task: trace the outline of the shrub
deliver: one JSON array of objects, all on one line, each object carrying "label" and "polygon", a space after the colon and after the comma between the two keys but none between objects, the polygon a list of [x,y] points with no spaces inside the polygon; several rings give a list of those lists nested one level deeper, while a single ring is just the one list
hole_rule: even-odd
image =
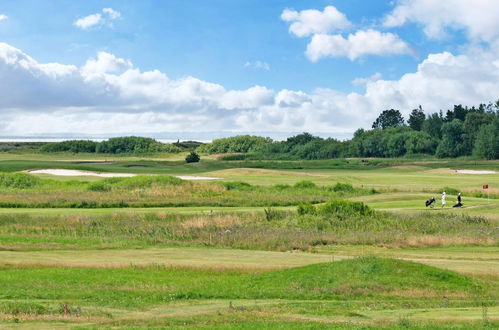
[{"label": "shrub", "polygon": [[110,153],[114,154],[125,153],[141,153],[164,152],[176,153],[181,151],[180,148],[170,144],[164,144],[157,141],[155,139],[142,137],[132,136],[127,137],[121,137],[111,138],[98,144],[96,150],[97,153]]},{"label": "shrub", "polygon": [[196,151],[214,154],[215,153],[241,153],[252,152],[256,151],[261,150],[264,146],[272,141],[270,138],[266,138],[258,136],[243,135],[237,136],[225,138],[215,139],[211,143],[202,145],[196,149],[198,150]]},{"label": "shrub", "polygon": [[250,184],[245,182],[239,181],[235,181],[231,182],[225,182],[221,184],[228,190],[242,190],[250,188],[251,186]]},{"label": "shrub", "polygon": [[352,192],[354,191],[354,187],[351,184],[347,183],[341,183],[337,182],[331,189],[332,191],[337,192]]},{"label": "shrub", "polygon": [[52,143],[48,143],[42,146],[40,149],[41,152],[64,152],[83,153],[81,152],[90,153],[95,153],[98,143],[93,141],[87,140],[68,140],[70,141],[65,141]]},{"label": "shrub", "polygon": [[311,181],[305,180],[304,180],[297,182],[294,186],[295,188],[308,189],[317,187],[316,184]]},{"label": "shrub", "polygon": [[187,163],[191,163],[198,162],[200,161],[200,157],[196,152],[192,151],[186,156],[185,160]]},{"label": "shrub", "polygon": [[374,211],[362,202],[355,202],[343,200],[334,200],[319,206],[317,210],[318,214],[325,216],[331,215],[338,216],[367,216],[374,215]]},{"label": "shrub", "polygon": [[297,208],[297,211],[298,215],[302,216],[303,215],[310,214],[315,215],[317,210],[316,210],[315,206],[310,203],[300,203]]}]

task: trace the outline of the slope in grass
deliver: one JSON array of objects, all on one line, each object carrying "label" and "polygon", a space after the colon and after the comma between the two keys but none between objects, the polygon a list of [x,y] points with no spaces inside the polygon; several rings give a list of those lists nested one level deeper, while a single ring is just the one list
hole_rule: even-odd
[{"label": "slope in grass", "polygon": [[475,297],[488,294],[485,285],[470,278],[453,272],[402,260],[384,259],[372,257],[364,257],[340,262],[317,264],[291,269],[261,273],[251,273],[241,271],[154,267],[133,267],[116,269],[29,267],[4,266],[0,267],[0,291],[3,299],[40,299],[58,302],[70,301],[76,304],[121,307],[145,307],[176,300],[197,299],[327,299],[354,300],[361,299],[393,302],[410,300],[414,305],[419,301],[440,301],[443,296],[471,304],[476,301]]}]

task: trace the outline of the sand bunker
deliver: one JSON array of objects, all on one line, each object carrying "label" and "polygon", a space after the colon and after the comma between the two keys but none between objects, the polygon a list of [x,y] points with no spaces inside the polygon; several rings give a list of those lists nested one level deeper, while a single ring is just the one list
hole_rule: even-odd
[{"label": "sand bunker", "polygon": [[[95,176],[107,178],[114,177],[132,177],[137,176],[137,174],[127,173],[111,173],[97,172],[77,170],[57,169],[42,169],[40,170],[29,170],[28,173],[35,174],[46,174],[60,176]],[[223,178],[215,177],[191,176],[175,176],[178,178],[185,180],[218,180]]]},{"label": "sand bunker", "polygon": [[126,173],[111,173],[95,172],[78,170],[56,169],[43,169],[39,170],[31,170],[27,172],[34,174],[47,174],[59,176],[95,176],[108,178],[113,177],[131,177],[136,176],[136,174]]},{"label": "sand bunker", "polygon": [[216,177],[212,177],[194,176],[175,176],[178,178],[185,180],[219,180],[224,178]]},{"label": "sand bunker", "polygon": [[497,172],[490,170],[456,170],[457,173],[464,174],[496,174]]}]

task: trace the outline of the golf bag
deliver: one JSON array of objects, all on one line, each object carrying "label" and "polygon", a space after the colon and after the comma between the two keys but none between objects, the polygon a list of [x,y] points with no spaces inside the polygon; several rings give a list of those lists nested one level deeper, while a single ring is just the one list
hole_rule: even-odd
[{"label": "golf bag", "polygon": [[434,197],[433,197],[429,199],[425,202],[426,207],[428,207],[433,208],[434,206],[435,201],[436,201]]}]

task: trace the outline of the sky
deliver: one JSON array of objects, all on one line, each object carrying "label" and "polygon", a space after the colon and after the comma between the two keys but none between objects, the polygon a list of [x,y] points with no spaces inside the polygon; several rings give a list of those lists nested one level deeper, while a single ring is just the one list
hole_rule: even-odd
[{"label": "sky", "polygon": [[359,128],[369,128],[381,111],[392,108],[398,109],[407,117],[411,110],[421,105],[426,113],[449,109],[455,104],[474,105],[499,100],[499,1],[495,0],[211,0],[85,0],[0,0],[0,136],[106,136],[129,135],[187,137],[192,136],[215,137],[248,133],[269,136],[284,136],[306,131],[323,136],[348,138]]}]

